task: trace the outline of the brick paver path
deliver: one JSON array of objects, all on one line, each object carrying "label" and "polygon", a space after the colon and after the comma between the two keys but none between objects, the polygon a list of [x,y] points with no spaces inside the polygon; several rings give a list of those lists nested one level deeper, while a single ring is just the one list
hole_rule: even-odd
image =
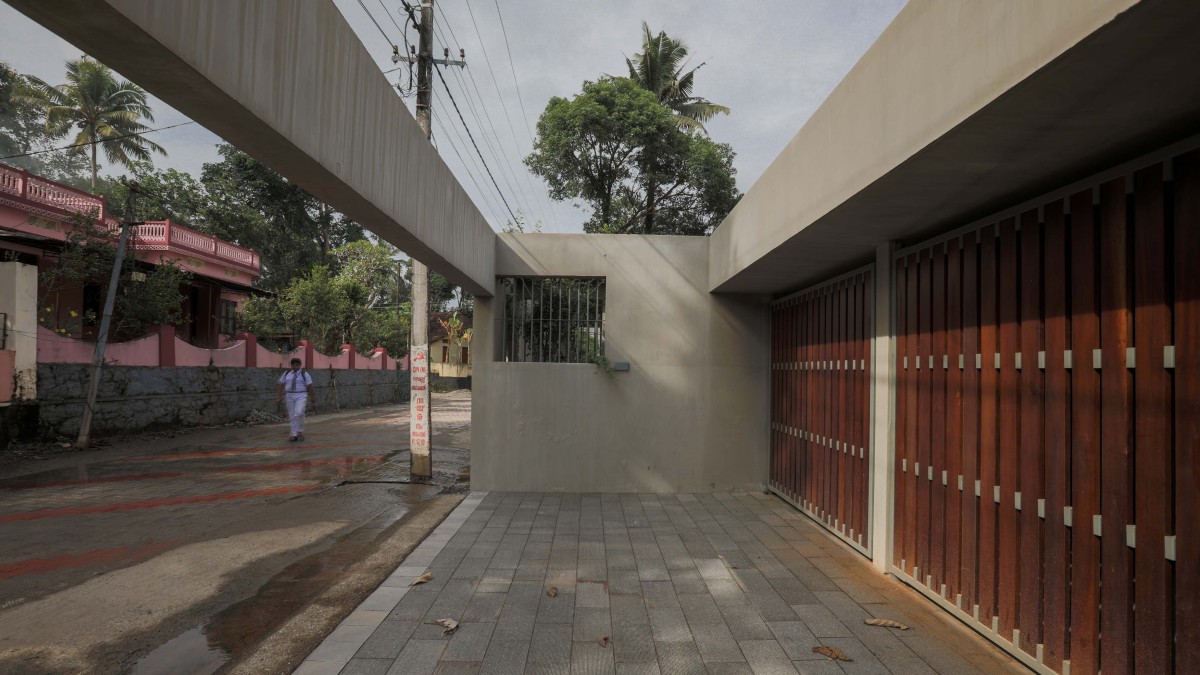
[{"label": "brick paver path", "polygon": [[[1025,673],[1016,663],[903,586],[871,570],[867,562],[782,501],[767,495],[605,495],[492,493],[476,494],[419,550],[303,664],[297,672],[355,674],[546,673],[781,674],[798,673]],[[811,650],[820,644],[839,648],[854,661],[834,662]],[[907,631],[863,625],[870,617],[893,618],[912,627]],[[446,617],[461,622],[451,637],[432,621]],[[426,570],[434,576],[428,583],[410,588],[408,582]]]}]

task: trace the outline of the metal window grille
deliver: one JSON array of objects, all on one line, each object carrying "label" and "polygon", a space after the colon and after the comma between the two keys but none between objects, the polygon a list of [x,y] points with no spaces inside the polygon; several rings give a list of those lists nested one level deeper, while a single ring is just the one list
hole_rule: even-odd
[{"label": "metal window grille", "polygon": [[543,277],[506,277],[500,279],[504,307],[497,330],[497,360],[507,362],[590,363],[604,355],[605,278]]}]

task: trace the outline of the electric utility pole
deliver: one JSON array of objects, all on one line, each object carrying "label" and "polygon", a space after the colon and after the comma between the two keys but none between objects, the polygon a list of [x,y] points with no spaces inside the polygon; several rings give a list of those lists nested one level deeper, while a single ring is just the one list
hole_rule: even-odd
[{"label": "electric utility pole", "polygon": [[[429,395],[429,328],[428,267],[412,257],[412,305],[410,363],[410,475],[415,478],[432,478],[431,437],[431,411]],[[421,0],[420,19],[417,23],[419,38],[417,54],[393,55],[393,62],[417,63],[416,120],[427,139],[431,139],[432,71],[434,64],[465,66],[465,61],[449,61],[447,50],[445,59],[434,59],[432,55],[433,43],[434,0]],[[405,3],[410,19],[416,22],[413,9]]]},{"label": "electric utility pole", "polygon": [[92,361],[89,367],[89,382],[76,446],[86,450],[90,444],[90,428],[94,413],[100,383],[101,371],[118,287],[119,277],[125,254],[130,229],[133,224],[133,212],[134,194],[137,188],[136,183],[129,183],[127,187],[125,210],[125,218],[121,225],[116,255],[110,278],[102,316]]}]

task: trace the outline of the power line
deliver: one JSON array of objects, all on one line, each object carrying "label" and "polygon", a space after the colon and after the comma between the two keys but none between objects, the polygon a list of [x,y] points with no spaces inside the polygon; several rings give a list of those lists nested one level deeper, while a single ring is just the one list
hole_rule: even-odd
[{"label": "power line", "polygon": [[99,139],[61,147],[28,152],[0,157],[1,160],[13,159],[66,150],[92,145],[120,140],[124,138],[143,135],[149,133],[162,131],[178,127],[197,123],[194,121],[188,121],[162,127],[124,134],[110,138]]},{"label": "power line", "polygon": [[[494,204],[491,197],[492,189],[485,189],[460,152],[458,144],[456,144],[451,136],[447,135],[446,138],[459,160],[471,179],[495,222],[502,222],[503,218],[498,216],[499,211]],[[466,146],[466,141],[456,125],[441,123],[442,127],[451,129],[462,145]],[[472,163],[481,176],[484,172],[477,157],[468,152],[467,155],[471,157]]]},{"label": "power line", "polygon": [[397,45],[395,44],[376,20],[373,15],[362,0],[357,0],[357,4],[361,7],[368,17],[388,43],[393,49],[397,49]]},{"label": "power line", "polygon": [[[441,72],[441,68],[438,67],[434,69],[438,76],[466,132],[482,162],[484,167],[487,171],[488,175],[498,192],[500,192],[499,187],[478,146],[459,108],[457,103],[447,85],[444,77]],[[518,222],[516,217],[507,201],[501,192],[500,196],[514,223]]]}]

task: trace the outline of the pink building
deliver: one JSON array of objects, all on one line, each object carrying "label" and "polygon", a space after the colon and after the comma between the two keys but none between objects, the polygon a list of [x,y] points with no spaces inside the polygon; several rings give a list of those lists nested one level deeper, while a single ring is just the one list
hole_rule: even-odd
[{"label": "pink building", "polygon": [[[183,290],[185,323],[175,327],[177,336],[196,347],[215,348],[224,345],[223,336],[233,334],[238,309],[254,291],[253,283],[260,275],[259,255],[254,251],[167,220],[136,225],[129,244],[133,255],[143,264],[154,265],[170,259],[193,274],[190,283]],[[105,199],[0,163],[0,256],[44,268],[66,240],[71,219],[84,214],[112,229],[120,227]],[[45,301],[52,311],[44,323],[59,335],[94,340],[96,327],[79,319],[90,311],[100,315],[104,290],[101,283],[89,283],[63,290]]]}]

